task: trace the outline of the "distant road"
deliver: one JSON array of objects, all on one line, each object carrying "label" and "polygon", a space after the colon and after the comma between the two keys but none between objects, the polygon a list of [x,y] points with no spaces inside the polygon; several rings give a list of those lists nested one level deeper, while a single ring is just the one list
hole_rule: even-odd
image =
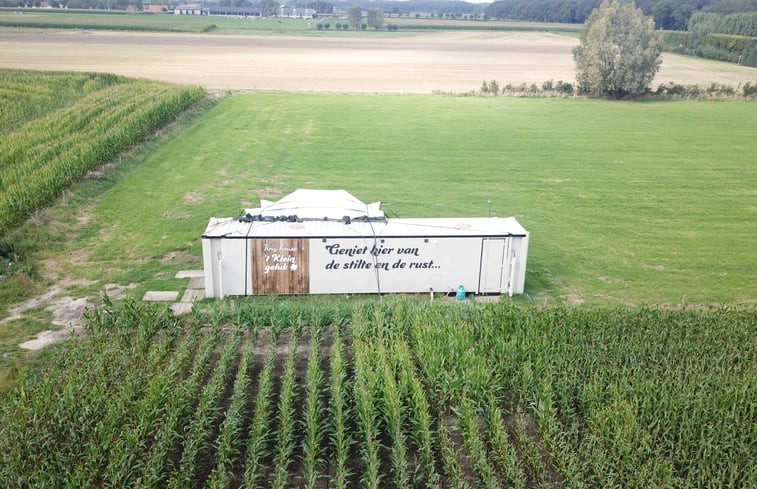
[{"label": "distant road", "polygon": [[[346,38],[327,37],[243,36],[200,34],[144,33],[101,31],[10,31],[0,32],[0,67],[51,70],[97,71],[185,84],[201,85],[211,90],[269,90],[335,92],[418,93],[478,91],[483,81],[496,80],[500,85],[543,82],[551,79],[573,82],[575,77],[572,49],[578,42],[576,38],[541,32],[437,32],[397,38],[361,37]],[[658,81],[706,84],[714,82],[734,85],[757,80],[757,69],[666,54]]]}]

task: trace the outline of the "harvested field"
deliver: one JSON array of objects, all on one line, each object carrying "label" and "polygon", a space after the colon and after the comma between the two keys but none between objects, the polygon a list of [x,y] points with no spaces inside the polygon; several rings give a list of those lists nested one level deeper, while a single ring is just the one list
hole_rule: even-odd
[{"label": "harvested field", "polygon": [[[540,83],[547,80],[574,81],[572,50],[578,39],[550,33],[457,32],[427,33],[407,37],[379,38],[367,33],[365,37],[309,37],[107,32],[97,31],[50,31],[40,32],[0,31],[0,66],[10,68],[106,72],[178,83],[199,85],[211,90],[269,90],[335,92],[402,93],[464,92],[478,90],[484,80],[496,80],[501,84]],[[667,54],[655,83],[670,82],[707,85],[713,82],[734,85],[757,80],[757,69]]]}]

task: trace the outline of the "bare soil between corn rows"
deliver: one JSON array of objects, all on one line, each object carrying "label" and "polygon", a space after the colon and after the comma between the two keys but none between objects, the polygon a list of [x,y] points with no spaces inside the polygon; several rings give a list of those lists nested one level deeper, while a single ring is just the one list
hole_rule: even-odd
[{"label": "bare soil between corn rows", "polygon": [[[548,80],[574,82],[575,72],[572,50],[579,40],[567,36],[541,32],[438,32],[390,38],[369,31],[360,37],[253,36],[159,33],[132,33],[101,31],[30,31],[0,30],[0,67],[8,68],[105,72],[177,83],[199,85],[211,90],[264,90],[367,93],[457,93],[477,91],[484,80],[496,80],[500,85],[541,83]],[[718,83],[736,86],[757,80],[757,69],[664,53],[662,67],[653,84],[672,82],[703,85]]]}]

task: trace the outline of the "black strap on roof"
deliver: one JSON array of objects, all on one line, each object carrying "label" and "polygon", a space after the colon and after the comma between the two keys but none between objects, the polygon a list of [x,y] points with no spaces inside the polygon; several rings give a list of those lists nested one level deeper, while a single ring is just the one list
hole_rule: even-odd
[{"label": "black strap on roof", "polygon": [[270,223],[275,222],[300,222],[315,221],[342,222],[348,225],[354,222],[366,222],[370,223],[375,222],[386,222],[386,218],[383,216],[377,217],[361,216],[355,217],[345,216],[340,219],[324,217],[322,218],[301,218],[296,215],[266,216],[248,214],[234,218],[239,222],[266,222]]}]

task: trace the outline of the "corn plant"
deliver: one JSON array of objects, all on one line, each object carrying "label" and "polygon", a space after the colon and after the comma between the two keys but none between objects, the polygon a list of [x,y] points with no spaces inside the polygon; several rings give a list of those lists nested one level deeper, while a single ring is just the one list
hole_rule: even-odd
[{"label": "corn plant", "polygon": [[251,489],[259,487],[259,482],[262,478],[265,467],[264,460],[268,452],[268,442],[271,436],[270,415],[273,392],[273,371],[275,355],[275,351],[271,349],[265,359],[263,367],[258,377],[257,388],[257,394],[255,399],[254,414],[250,426],[247,444],[247,454],[244,477],[244,486]]},{"label": "corn plant", "polygon": [[[327,484],[323,472],[330,471],[330,486],[492,487],[494,478],[505,487],[754,487],[754,395],[757,359],[754,312],[738,307],[685,310],[648,308],[524,308],[510,304],[422,304],[386,299],[380,304],[366,302],[338,318],[297,301],[283,305],[276,328],[291,336],[282,372],[287,372],[304,326],[312,325],[307,373],[302,387],[288,373],[282,376],[278,409],[274,397],[274,358],[284,348],[269,344],[255,382],[243,375],[254,371],[250,342],[238,352],[242,335],[252,335],[259,326],[269,327],[279,306],[257,301],[218,314],[196,311],[191,318],[177,319],[136,302],[106,303],[89,314],[86,337],[75,338],[45,353],[45,368],[29,367],[12,391],[0,397],[0,487],[160,487],[173,486],[256,487]],[[326,324],[335,324],[328,371],[319,374],[321,329]],[[302,481],[293,472],[292,461],[302,461]],[[49,150],[43,140],[35,150]]]},{"label": "corn plant", "polygon": [[[140,423],[141,419],[132,420],[131,416],[137,413],[150,377],[156,374],[158,369],[163,366],[166,357],[172,350],[173,338],[168,335],[150,335],[156,340],[151,343],[151,347],[137,356],[136,361],[136,368],[129,368],[125,377],[116,390],[116,394],[110,397],[110,408],[94,427],[89,436],[89,441],[87,445],[86,465],[78,473],[80,478],[85,477],[85,485],[102,485],[108,478],[106,471],[109,460],[114,459],[122,455],[120,444],[124,434],[133,422]],[[120,472],[117,476],[124,476]]]}]

